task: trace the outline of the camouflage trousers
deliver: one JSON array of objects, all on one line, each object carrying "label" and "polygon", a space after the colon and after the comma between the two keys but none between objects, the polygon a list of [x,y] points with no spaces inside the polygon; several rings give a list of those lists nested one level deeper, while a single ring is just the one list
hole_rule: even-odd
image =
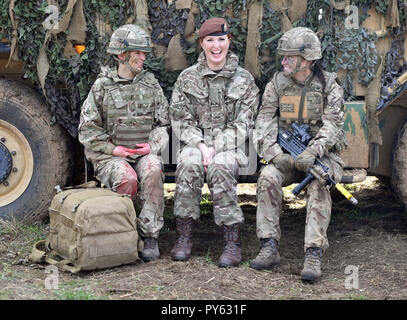
[{"label": "camouflage trousers", "polygon": [[[235,152],[229,151],[216,154],[207,169],[206,178],[213,202],[213,212],[216,225],[229,225],[244,222],[244,217],[242,211],[238,203],[237,190],[237,182],[239,165],[237,161]],[[202,164],[202,156],[200,150],[197,148],[185,146],[179,155],[176,173],[176,184],[174,210],[175,216],[184,218],[191,217],[196,221],[200,216],[200,210],[201,194],[205,176],[204,168]]]},{"label": "camouflage trousers", "polygon": [[96,178],[107,187],[116,192],[122,183],[127,183],[136,177],[139,186],[139,190],[133,198],[136,208],[140,206],[141,210],[138,216],[138,226],[140,234],[144,237],[152,237],[157,238],[161,229],[164,224],[163,211],[164,213],[164,190],[163,186],[164,180],[164,175],[162,171],[162,164],[159,156],[149,154],[136,159],[134,163],[130,163],[123,158],[113,157],[110,159],[98,161],[95,166],[95,170]]},{"label": "camouflage trousers", "polygon": [[[273,238],[279,242],[281,235],[279,220],[282,210],[283,192],[282,187],[298,182],[305,178],[305,174],[294,169],[288,172],[282,172],[272,164],[262,167],[257,184],[257,198],[258,204],[256,216],[256,229],[258,238]],[[320,247],[325,251],[329,246],[327,235],[327,230],[330,222],[332,203],[330,190],[315,178],[307,187],[306,209],[307,213],[305,227],[304,252],[308,247]],[[324,157],[323,162],[330,168],[330,174],[334,174],[335,179],[342,176],[342,168],[339,164]]]}]

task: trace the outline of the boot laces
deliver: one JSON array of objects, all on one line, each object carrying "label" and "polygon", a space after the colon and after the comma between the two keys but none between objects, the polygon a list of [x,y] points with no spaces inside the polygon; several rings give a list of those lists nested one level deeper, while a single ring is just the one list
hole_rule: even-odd
[{"label": "boot laces", "polygon": [[151,249],[155,249],[156,241],[156,239],[151,237],[148,237],[144,239],[144,249],[146,250]]},{"label": "boot laces", "polygon": [[272,255],[276,254],[277,250],[276,244],[274,241],[267,239],[261,239],[261,242],[262,246],[258,255],[260,259],[261,258],[266,258]]},{"label": "boot laces", "polygon": [[175,245],[176,248],[182,248],[189,245],[189,238],[182,235],[180,235],[177,239]]},{"label": "boot laces", "polygon": [[305,259],[307,264],[310,268],[315,269],[319,267],[321,262],[321,249],[317,248],[309,248],[311,249],[307,249]]},{"label": "boot laces", "polygon": [[228,254],[235,255],[235,254],[240,246],[239,235],[239,228],[237,224],[234,224],[230,226],[224,226],[224,235],[225,241],[224,250],[224,254]]},{"label": "boot laces", "polygon": [[182,248],[189,245],[190,244],[190,240],[192,229],[192,218],[184,218],[180,219],[177,219],[177,228],[178,232],[177,233],[177,237],[175,245],[176,248]]},{"label": "boot laces", "polygon": [[236,251],[237,253],[238,248],[240,245],[240,243],[236,242],[226,242],[224,246],[224,254],[228,254],[235,255]]}]

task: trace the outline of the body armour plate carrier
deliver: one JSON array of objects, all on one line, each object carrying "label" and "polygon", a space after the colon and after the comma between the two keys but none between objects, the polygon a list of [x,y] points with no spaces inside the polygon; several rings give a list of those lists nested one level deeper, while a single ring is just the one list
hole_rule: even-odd
[{"label": "body armour plate carrier", "polygon": [[111,136],[113,144],[123,146],[130,148],[134,148],[136,144],[149,142],[149,135],[153,128],[154,112],[154,103],[153,90],[147,86],[139,83],[126,84],[117,86],[111,88],[107,88],[107,93],[105,96],[104,106],[107,119],[107,130]]},{"label": "body armour plate carrier", "polygon": [[273,80],[278,94],[280,109],[280,114],[279,125],[286,129],[289,128],[292,122],[303,123],[309,124],[313,135],[317,132],[322,125],[322,120],[325,102],[325,97],[322,91],[322,84],[315,76],[309,83],[303,98],[303,103],[301,107],[301,97],[303,93],[303,86],[299,85],[288,79],[281,74],[276,74]]}]

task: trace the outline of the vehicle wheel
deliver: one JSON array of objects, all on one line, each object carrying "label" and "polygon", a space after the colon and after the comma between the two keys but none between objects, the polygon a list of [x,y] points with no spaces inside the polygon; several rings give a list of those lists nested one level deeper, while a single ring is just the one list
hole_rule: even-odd
[{"label": "vehicle wheel", "polygon": [[68,149],[69,137],[60,126],[51,124],[51,116],[47,106],[40,95],[30,88],[17,82],[0,79],[0,218],[12,218],[25,223],[30,223],[40,220],[47,215],[47,208],[55,193],[54,189],[56,185],[64,186],[70,172],[71,156]]},{"label": "vehicle wheel", "polygon": [[405,208],[407,208],[407,129],[407,118],[399,128],[395,137],[395,144],[393,149],[392,160],[392,171],[391,180],[392,186],[398,199],[404,204]]}]

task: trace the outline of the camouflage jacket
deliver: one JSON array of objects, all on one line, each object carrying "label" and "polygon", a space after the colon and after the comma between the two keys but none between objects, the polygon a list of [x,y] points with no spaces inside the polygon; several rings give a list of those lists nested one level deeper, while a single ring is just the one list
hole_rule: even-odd
[{"label": "camouflage jacket", "polygon": [[[339,163],[343,166],[341,159],[337,156],[342,149],[346,146],[345,135],[343,129],[344,119],[343,90],[336,80],[336,74],[323,71],[326,83],[325,92],[322,92],[322,85],[319,79],[314,76],[309,85],[305,99],[303,115],[301,122],[310,124],[311,130],[311,134],[313,137],[308,146],[321,158],[325,155],[335,159]],[[285,76],[280,72],[275,74],[272,80],[267,84],[264,92],[261,106],[255,122],[255,129],[253,133],[254,145],[259,156],[269,161],[279,154],[283,152],[277,142],[278,126],[288,128],[292,121],[297,121],[299,116],[299,103],[304,85],[297,82],[290,77]]]},{"label": "camouflage jacket", "polygon": [[[79,141],[85,146],[85,154],[88,160],[93,161],[110,158],[114,148],[119,145],[124,145],[130,148],[134,147],[134,143],[149,142],[152,154],[159,154],[161,149],[165,147],[169,140],[168,130],[169,126],[168,102],[158,82],[153,74],[144,70],[138,74],[130,81],[119,77],[115,68],[104,67],[92,87],[82,106],[78,135]],[[126,125],[122,131],[122,137],[128,131],[134,129],[133,125],[139,124],[141,118],[140,134],[144,135],[143,140],[133,141],[134,137],[130,136],[127,143],[125,138],[119,140],[118,134],[120,126]]]},{"label": "camouflage jacket", "polygon": [[[255,83],[253,76],[247,71],[238,65],[238,58],[234,53],[228,52],[226,63],[220,72],[213,72],[207,65],[205,56],[202,51],[196,64],[184,70],[179,76],[174,86],[170,108],[170,116],[172,128],[181,142],[181,147],[185,145],[195,146],[202,141],[208,146],[215,148],[216,153],[232,150],[236,150],[241,154],[245,154],[245,144],[248,140],[249,130],[254,124],[254,116],[257,111],[259,100],[259,90]],[[242,161],[241,166],[246,160],[237,158]]]}]

